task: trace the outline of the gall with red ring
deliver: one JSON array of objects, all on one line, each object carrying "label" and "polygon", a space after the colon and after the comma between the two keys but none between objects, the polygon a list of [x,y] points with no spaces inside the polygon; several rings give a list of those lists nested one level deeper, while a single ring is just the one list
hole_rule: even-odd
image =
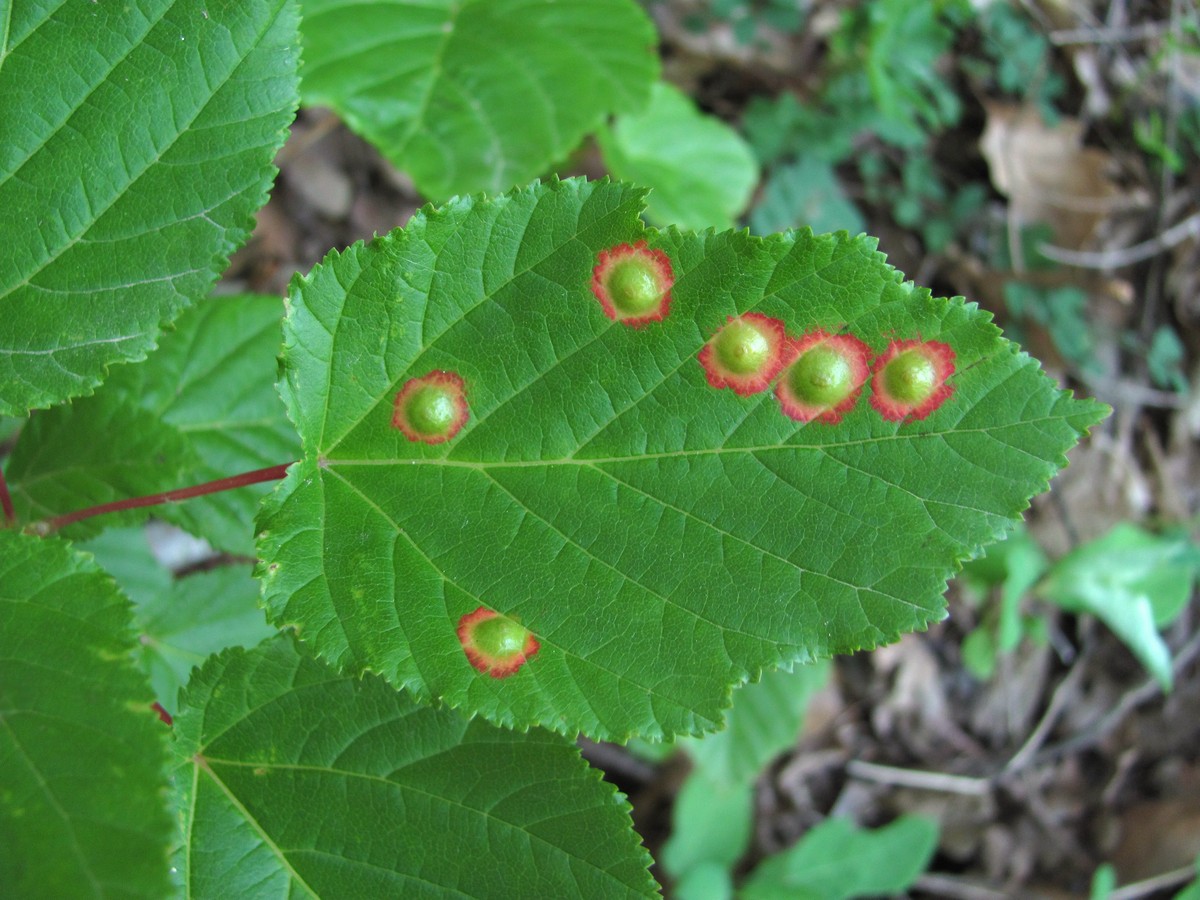
[{"label": "gall with red ring", "polygon": [[910,340],[893,340],[885,351],[877,357],[872,368],[872,389],[871,404],[885,420],[904,423],[924,419],[943,404],[953,393],[955,387],[947,381],[955,370],[956,356],[954,350],[945,343],[934,341]]},{"label": "gall with red ring", "polygon": [[454,372],[436,370],[424,376],[408,380],[395,397],[392,425],[399,430],[411,441],[439,445],[455,437],[468,420],[468,409],[463,378]]},{"label": "gall with red ring", "polygon": [[746,396],[766,390],[782,368],[787,341],[785,327],[782,321],[759,313],[748,313],[729,319],[702,348],[698,357],[710,385],[716,389],[729,388],[739,395]]},{"label": "gall with red ring", "polygon": [[486,607],[481,607],[461,617],[457,627],[457,636],[471,665],[480,672],[498,679],[513,675],[532,657],[540,650],[540,644],[533,634],[515,621]]},{"label": "gall with red ring", "polygon": [[634,244],[621,244],[600,253],[592,275],[591,288],[608,318],[626,325],[637,326],[664,319],[669,312],[674,276],[670,259],[662,250],[651,250],[642,239]]},{"label": "gall with red ring", "polygon": [[799,422],[817,421],[836,425],[856,403],[870,374],[871,350],[863,341],[849,334],[832,334],[818,329],[790,342],[786,351],[785,372],[776,387],[776,394],[785,415]]}]

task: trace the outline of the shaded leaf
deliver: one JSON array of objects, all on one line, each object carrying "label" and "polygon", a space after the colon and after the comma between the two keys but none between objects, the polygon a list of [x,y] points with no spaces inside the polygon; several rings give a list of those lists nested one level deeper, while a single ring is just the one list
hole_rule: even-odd
[{"label": "shaded leaf", "polygon": [[[274,385],[282,303],[278,298],[241,295],[209,299],[186,312],[145,363],[121,367],[95,395],[35,416],[21,434],[7,468],[19,519],[43,518],[102,503],[166,491],[290,461],[298,454],[298,439],[285,414]],[[113,521],[139,521],[151,514],[167,519],[227,550],[252,554],[252,522],[257,503],[270,486],[254,485],[174,504],[126,512],[100,520],[85,520],[66,531],[69,536],[87,536]]]},{"label": "shaded leaf", "polygon": [[918,816],[904,816],[884,828],[862,831],[846,819],[831,819],[811,829],[794,847],[762,863],[750,876],[740,896],[746,900],[794,900],[798,898],[825,900],[894,894],[906,890],[927,867],[938,844],[938,827],[935,821]]},{"label": "shaded leaf", "polygon": [[178,854],[187,895],[195,898],[257,895],[318,896],[322,898],[484,896],[500,893],[536,897],[654,896],[656,888],[647,871],[649,860],[632,829],[626,804],[565,739],[540,730],[516,734],[411,701],[375,677],[351,678],[299,654],[290,638],[280,638],[253,651],[230,651],[209,662],[192,680],[176,723],[180,814],[191,851]]},{"label": "shaded leaf", "polygon": [[245,240],[276,171],[271,164],[296,105],[297,19],[293,5],[283,0],[254,4],[145,0],[136,4],[38,2],[14,4],[5,17],[0,74],[0,244],[6,252],[0,280],[0,413],[21,413],[89,392],[103,379],[109,364],[141,359],[153,348],[161,326],[208,292],[231,252]]},{"label": "shaded leaf", "polygon": [[144,675],[133,664],[135,640],[130,624],[130,605],[103,570],[62,542],[0,531],[0,848],[0,884],[8,897],[162,897],[167,895],[167,851],[171,825],[163,800],[166,788],[166,729],[151,708],[152,696]]},{"label": "shaded leaf", "polygon": [[178,711],[177,696],[195,666],[202,665],[209,656],[230,647],[252,647],[277,632],[266,623],[258,601],[258,583],[251,578],[249,567],[232,565],[177,578],[154,556],[144,528],[109,529],[78,547],[92,553],[134,603],[134,624],[139,636],[141,666],[150,678],[156,700],[169,714]]},{"label": "shaded leaf", "polygon": [[646,208],[647,217],[656,224],[698,229],[710,227],[728,228],[746,207],[760,174],[752,151],[739,134],[723,122],[699,111],[691,99],[672,85],[660,82],[653,86],[650,103],[644,111],[619,116],[608,129],[600,132],[598,138],[607,168],[615,177],[651,188]]},{"label": "shaded leaf", "polygon": [[252,647],[277,632],[266,623],[258,602],[258,585],[246,566],[226,566],[212,571],[197,573],[174,581],[169,590],[135,609],[135,622],[141,633],[142,665],[150,676],[153,689],[161,705],[172,713],[177,709],[176,698],[195,667],[202,665],[208,656],[230,647]]},{"label": "shaded leaf", "polygon": [[410,173],[422,193],[436,199],[483,190],[500,191],[533,178],[566,155],[609,114],[640,109],[658,72],[654,27],[644,13],[632,0],[380,0],[367,10],[352,0],[304,0],[304,50],[303,94],[306,104],[330,106],[397,166]]},{"label": "shaded leaf", "polygon": [[[958,563],[1001,534],[1064,460],[1063,453],[1107,408],[1061,392],[972,305],[940,299],[901,280],[866,237],[655,232],[639,224],[642,192],[621,184],[572,180],[423,211],[404,230],[331,256],[294,286],[285,327],[285,401],[302,437],[305,457],[263,506],[259,551],[266,603],[276,624],[295,627],[319,654],[341,666],[375,670],[397,685],[495,720],[617,738],[712,730],[732,686],[768,668],[878,645],[943,616],[945,580]],[[744,396],[710,387],[697,354],[729,316],[751,310],[780,319],[794,335],[816,328],[850,331],[878,354],[897,336],[944,342],[958,355],[952,398],[922,422],[887,422],[864,396],[837,425],[788,419],[770,392]],[[602,250],[645,239],[675,268],[670,311],[664,320],[633,328],[608,319],[591,290],[592,270]],[[470,415],[460,434],[443,444],[413,443],[393,423],[395,397],[408,380],[449,369],[463,377]],[[484,607],[531,631],[541,648],[515,675],[499,681],[473,669],[455,631],[461,619]]]}]

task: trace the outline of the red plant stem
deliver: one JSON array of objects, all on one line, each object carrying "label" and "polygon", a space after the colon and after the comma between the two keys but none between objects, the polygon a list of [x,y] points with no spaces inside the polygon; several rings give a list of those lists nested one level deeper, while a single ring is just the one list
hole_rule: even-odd
[{"label": "red plant stem", "polygon": [[16,522],[16,518],[15,511],[5,478],[2,470],[0,470],[0,507],[2,507],[3,513],[4,527],[13,527]]},{"label": "red plant stem", "polygon": [[103,514],[179,501],[263,482],[282,479],[291,463],[286,463],[208,482],[190,487],[139,497],[123,499],[75,511],[49,519],[45,524],[46,532],[52,532],[84,519]]}]

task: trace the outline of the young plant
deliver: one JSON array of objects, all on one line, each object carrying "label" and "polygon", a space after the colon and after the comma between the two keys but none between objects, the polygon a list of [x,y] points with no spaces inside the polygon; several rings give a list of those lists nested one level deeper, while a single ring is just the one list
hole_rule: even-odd
[{"label": "young plant", "polygon": [[[23,6],[7,19],[0,79],[0,204],[7,256],[0,268],[0,413],[23,416],[36,407],[8,461],[0,555],[0,884],[23,896],[232,896],[256,891],[333,897],[517,888],[537,896],[649,895],[656,890],[623,801],[580,760],[574,737],[659,739],[719,729],[732,687],[771,670],[880,644],[941,618],[946,577],[1007,530],[1105,408],[1062,392],[971,303],[934,297],[889,267],[868,237],[647,229],[644,190],[614,181],[558,180],[424,208],[402,229],[331,254],[289,289],[281,344],[269,337],[278,305],[258,298],[203,299],[264,198],[296,97],[297,11],[292,4],[146,0],[148,12],[100,5]],[[152,602],[132,607],[108,574],[68,539],[94,536],[108,511],[127,524],[158,503],[168,517],[238,553],[250,544],[252,500],[222,491],[283,478],[256,513],[256,571],[274,636],[246,650],[261,634],[220,603],[167,623]],[[497,12],[530,4],[397,4],[413,42],[433,42],[422,98],[449,104],[445,72],[464,64],[484,22],[522,39]],[[175,697],[153,693],[139,636],[188,633],[205,659]],[[573,64],[590,49],[552,32],[533,53],[567,88],[589,77]],[[324,29],[363,27],[314,15],[306,25],[315,73]],[[417,152],[411,165],[437,187],[455,170]],[[472,142],[447,111],[447,160]],[[913,347],[912,379],[892,378],[896,347]],[[596,2],[546,5],[548,16],[595,13]],[[739,392],[726,376],[739,371],[767,384]],[[221,636],[197,633],[227,615],[240,623]],[[270,390],[278,364],[289,432]],[[411,150],[431,133],[404,119]],[[44,60],[80,58],[96,64],[47,67]],[[158,691],[176,683],[152,668]]]}]

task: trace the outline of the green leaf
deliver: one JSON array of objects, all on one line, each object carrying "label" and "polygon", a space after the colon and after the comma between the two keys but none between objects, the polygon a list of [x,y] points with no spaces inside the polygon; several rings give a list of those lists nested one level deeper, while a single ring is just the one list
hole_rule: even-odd
[{"label": "green leaf", "polygon": [[1187,604],[1198,572],[1198,556],[1185,537],[1155,536],[1129,523],[1121,523],[1105,536],[1081,546],[1058,562],[1038,589],[1040,595],[1069,611],[1092,613],[1102,620],[1129,648],[1166,691],[1172,686],[1171,653],[1157,631],[1171,622]]},{"label": "green leaf", "polygon": [[275,173],[271,160],[284,138],[296,104],[297,19],[293,5],[283,0],[249,4],[192,0],[147,0],[134,4],[43,2],[12,4],[0,29],[0,241],[5,260],[0,269],[0,413],[21,413],[89,392],[102,381],[109,364],[142,359],[154,346],[161,326],[208,292],[232,251],[244,242]]},{"label": "green leaf", "polygon": [[167,895],[167,852],[171,826],[163,800],[166,788],[166,729],[151,708],[152,697],[144,675],[133,664],[135,641],[130,625],[130,603],[120,595],[111,579],[87,557],[72,552],[66,543],[0,531],[0,848],[0,882],[7,897],[163,897]]},{"label": "green leaf", "polygon": [[716,863],[705,863],[692,868],[674,884],[673,896],[682,900],[732,900],[734,893],[732,877],[726,867]]},{"label": "green leaf", "polygon": [[276,633],[266,622],[258,602],[259,589],[247,566],[226,566],[177,578],[155,558],[143,528],[109,529],[78,547],[92,554],[134,602],[134,620],[139,636],[141,666],[149,677],[158,703],[171,714],[178,710],[177,697],[194,667],[201,665],[209,656],[230,647],[251,647]]},{"label": "green leaf", "polygon": [[831,819],[813,828],[791,849],[767,860],[753,872],[740,896],[745,900],[794,900],[798,897],[826,900],[895,894],[906,890],[927,867],[938,844],[938,827],[935,821],[918,816],[904,816],[884,828],[861,831],[846,819]]},{"label": "green leaf", "polygon": [[1019,527],[1002,541],[989,548],[985,556],[964,564],[962,575],[964,582],[981,594],[995,586],[1001,587],[1000,599],[995,630],[995,649],[1007,653],[1016,648],[1023,633],[1020,606],[1022,600],[1049,568],[1049,562],[1038,544],[1023,527]]},{"label": "green leaf", "polygon": [[729,871],[748,847],[753,823],[755,786],[752,780],[730,784],[713,780],[701,769],[689,776],[676,798],[672,813],[672,831],[663,848],[661,862],[674,877],[682,877],[699,867],[715,863]]},{"label": "green leaf", "polygon": [[724,730],[700,738],[681,741],[679,745],[691,754],[697,766],[711,780],[720,784],[752,783],[773,758],[794,744],[803,724],[805,714],[811,697],[828,682],[830,667],[824,661],[812,665],[798,666],[791,672],[782,670],[764,673],[760,681],[740,687],[733,695],[733,704],[727,714]]},{"label": "green leaf", "polygon": [[317,896],[322,898],[488,896],[500,893],[536,897],[650,896],[657,893],[623,799],[582,761],[577,749],[561,737],[539,730],[519,735],[433,707],[417,705],[378,679],[346,677],[298,653],[291,639],[280,638],[253,651],[230,651],[209,662],[190,682],[176,727],[179,770],[176,780],[185,846],[177,858],[188,897]]},{"label": "green leaf", "polygon": [[424,195],[441,200],[457,193],[504,190],[539,175],[548,165],[565,157],[610,114],[634,111],[643,106],[659,68],[653,24],[633,0],[559,0],[553,3],[508,0],[382,0],[365,7],[354,0],[303,0],[304,103],[330,106],[396,165],[408,172]]},{"label": "green leaf", "polygon": [[92,554],[104,571],[113,576],[122,592],[137,606],[153,603],[158,596],[169,591],[173,579],[171,571],[159,562],[152,551],[146,530],[140,527],[108,528],[92,539],[75,545],[78,550]]},{"label": "green leaf", "polygon": [[699,229],[709,227],[728,228],[746,207],[759,176],[753,152],[737,132],[719,120],[698,111],[691,99],[673,86],[662,82],[654,85],[649,106],[641,112],[623,115],[597,136],[607,168],[616,177],[652,188],[646,211],[648,219],[657,224]]},{"label": "green leaf", "polygon": [[161,705],[172,713],[177,707],[176,698],[195,667],[202,665],[208,656],[230,647],[252,647],[277,632],[265,623],[262,610],[258,606],[258,585],[246,566],[227,566],[214,570],[195,574],[176,580],[169,589],[135,610],[135,619],[141,634],[143,668],[149,673],[154,691]]},{"label": "green leaf", "polygon": [[[274,386],[282,304],[278,298],[241,295],[208,299],[182,315],[175,330],[164,335],[159,348],[143,363],[120,368],[94,396],[35,416],[22,433],[6,469],[20,519],[47,517],[119,499],[158,493],[295,460],[299,445]],[[253,551],[252,522],[257,503],[270,486],[254,485],[174,504],[121,513],[117,521],[140,521],[150,513],[169,520],[227,550],[250,555]],[[66,531],[69,536],[88,536],[114,518],[87,520]]]},{"label": "green leaf", "polygon": [[[302,437],[304,458],[263,505],[259,551],[266,604],[277,625],[294,625],[319,654],[341,666],[377,671],[394,684],[501,723],[535,724],[598,738],[696,733],[716,727],[731,686],[771,668],[877,645],[943,616],[945,581],[959,562],[999,536],[1064,461],[1063,454],[1107,408],[1061,392],[972,305],[939,299],[901,280],[866,237],[657,232],[640,225],[641,191],[622,184],[570,180],[423,211],[402,231],[331,256],[293,287],[285,329],[285,401]],[[769,392],[744,398],[709,386],[697,353],[730,315],[751,310],[780,318],[794,335],[818,327],[857,334],[879,353],[896,336],[948,342],[957,354],[954,398],[922,422],[886,422],[864,396],[838,425],[793,422]],[[589,288],[600,251],[645,239],[675,267],[670,315],[639,328],[610,321]],[[470,414],[461,434],[442,444],[413,443],[392,425],[396,395],[408,380],[451,369],[464,379]],[[461,619],[483,607],[531,630],[541,648],[514,676],[499,681],[473,669],[455,632]]]},{"label": "green leaf", "polygon": [[1089,900],[1108,900],[1117,886],[1117,878],[1115,869],[1110,863],[1104,863],[1094,871],[1089,893]]},{"label": "green leaf", "polygon": [[1196,878],[1174,895],[1173,900],[1200,900],[1200,855],[1198,855],[1194,863],[1194,867],[1196,871]]},{"label": "green leaf", "polygon": [[764,234],[807,225],[817,233],[845,230],[855,235],[865,230],[865,224],[856,206],[845,196],[833,167],[819,159],[805,158],[798,163],[781,167],[774,172],[766,183],[761,200],[750,215],[750,226],[755,233]]}]

